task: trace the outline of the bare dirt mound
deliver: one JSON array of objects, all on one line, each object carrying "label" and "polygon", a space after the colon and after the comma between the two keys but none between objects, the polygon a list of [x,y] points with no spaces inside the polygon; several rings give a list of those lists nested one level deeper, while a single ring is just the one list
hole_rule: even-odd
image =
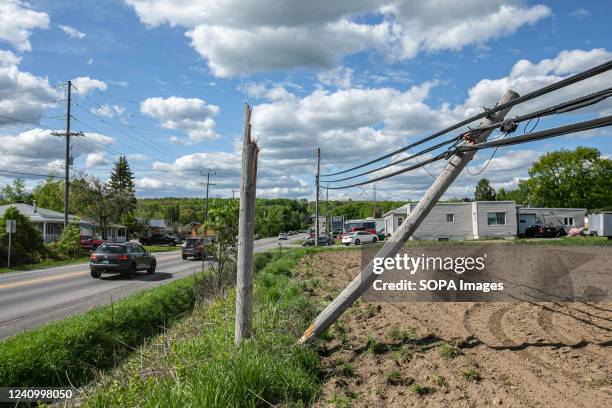
[{"label": "bare dirt mound", "polygon": [[[551,303],[504,302],[488,303],[463,302],[459,303],[421,302],[373,303],[358,301],[330,330],[320,347],[325,375],[324,390],[317,406],[396,407],[410,406],[469,407],[492,406],[521,407],[612,407],[612,303]],[[335,251],[305,256],[298,269],[298,275],[307,291],[324,306],[358,273],[361,259],[358,251]]]}]

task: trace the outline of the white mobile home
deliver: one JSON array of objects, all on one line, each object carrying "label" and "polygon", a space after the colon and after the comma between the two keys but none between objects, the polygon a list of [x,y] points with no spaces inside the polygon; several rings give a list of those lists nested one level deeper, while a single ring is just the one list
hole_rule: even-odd
[{"label": "white mobile home", "polygon": [[[473,202],[439,203],[435,205],[431,211],[413,235],[411,239],[456,240],[486,238],[490,237],[511,238],[516,236],[517,227],[516,218],[516,204],[512,201],[497,201],[491,202],[479,201]],[[385,228],[388,235],[394,233],[403,222],[411,211],[416,207],[416,203],[411,203],[385,214]]]},{"label": "white mobile home", "polygon": [[587,210],[578,208],[537,208],[518,206],[518,234],[522,235],[529,226],[535,225],[555,227],[563,227],[567,231],[571,228],[584,228]]}]

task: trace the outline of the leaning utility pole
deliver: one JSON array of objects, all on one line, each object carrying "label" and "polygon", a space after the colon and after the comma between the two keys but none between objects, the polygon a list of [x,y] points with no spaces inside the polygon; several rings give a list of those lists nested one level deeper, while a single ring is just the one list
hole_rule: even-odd
[{"label": "leaning utility pole", "polygon": [[66,133],[56,132],[50,133],[55,136],[65,136],[66,140],[65,149],[65,171],[64,206],[64,227],[68,226],[69,220],[69,183],[71,158],[70,155],[70,136],[83,136],[83,132],[71,132],[71,95],[72,83],[69,79],[67,83],[67,98],[66,121]]},{"label": "leaning utility pole", "polygon": [[[398,229],[376,254],[374,258],[365,266],[361,273],[321,312],[299,340],[302,344],[321,334],[349,307],[368,289],[377,276],[373,271],[373,259],[378,258],[386,259],[395,256],[429,213],[433,207],[474,156],[474,150],[465,152],[460,152],[452,155],[448,163],[417,205],[408,215],[406,219]],[[479,131],[475,129],[464,134],[464,140],[469,143],[480,143],[486,141],[493,129]],[[480,126],[483,127],[501,121],[511,109],[510,107],[489,116],[481,122]],[[507,91],[499,103],[504,104],[520,96],[513,91]]]},{"label": "leaning utility pole", "polygon": [[315,230],[314,245],[318,247],[319,227],[319,211],[320,189],[320,148],[317,148],[316,153],[316,176],[315,180],[316,186],[316,190],[315,213]]},{"label": "leaning utility pole", "polygon": [[[205,183],[206,187],[205,208],[204,216],[205,224],[207,224],[208,220],[209,197],[209,186],[213,185],[217,185],[214,183],[210,183],[210,175],[214,176],[216,175],[216,171],[211,172],[210,167],[207,172],[207,179]],[[201,172],[200,173],[202,176],[205,175]]]},{"label": "leaning utility pole", "polygon": [[259,149],[255,141],[251,140],[251,126],[250,122],[251,112],[249,105],[245,104],[244,142],[242,152],[242,161],[240,191],[239,218],[239,227],[237,257],[236,309],[235,328],[235,343],[240,344],[242,340],[251,336],[252,328],[253,259],[256,192],[257,160]]}]

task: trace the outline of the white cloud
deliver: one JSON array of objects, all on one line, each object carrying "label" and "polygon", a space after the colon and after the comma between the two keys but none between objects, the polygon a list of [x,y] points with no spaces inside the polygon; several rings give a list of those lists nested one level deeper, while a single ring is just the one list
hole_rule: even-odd
[{"label": "white cloud", "polygon": [[65,25],[59,25],[59,28],[66,34],[70,37],[72,38],[83,39],[86,37],[86,33],[81,32],[73,27]]},{"label": "white cloud", "polygon": [[[389,60],[413,58],[421,51],[457,50],[470,45],[482,45],[492,39],[511,34],[521,27],[535,23],[551,14],[551,10],[545,5],[524,6],[520,0],[475,0],[468,2],[445,0],[430,2],[418,0],[403,1],[393,0],[316,0],[305,2],[278,2],[271,0],[233,0],[222,2],[214,0],[123,0],[133,7],[142,22],[151,27],[166,24],[185,27],[193,47],[205,58],[214,75],[224,77],[245,73],[298,67],[331,68],[345,56],[365,51],[375,51],[386,55]],[[364,16],[372,17],[368,23]]]},{"label": "white cloud", "polygon": [[587,10],[583,8],[579,8],[568,14],[572,17],[579,19],[583,19],[587,18],[591,16],[591,13]]},{"label": "white cloud", "polygon": [[318,81],[323,84],[329,86],[345,89],[351,88],[352,82],[353,70],[349,68],[345,67],[339,67],[333,70],[320,73],[317,76]]},{"label": "white cloud", "polygon": [[61,98],[60,89],[52,87],[46,78],[38,77],[26,72],[20,71],[19,66],[21,58],[9,51],[0,51],[0,127],[7,124],[38,123],[40,116],[49,108],[54,105],[54,101]]},{"label": "white cloud", "polygon": [[32,30],[37,29],[44,29],[48,28],[50,20],[46,13],[32,10],[29,4],[20,0],[3,0],[0,4],[0,39],[12,44],[19,51],[31,51],[31,44],[29,40]]},{"label": "white cloud", "polygon": [[114,117],[118,117],[122,116],[125,112],[125,108],[118,105],[114,105],[104,104],[100,106],[92,108],[91,112],[97,115],[111,118]]},{"label": "white cloud", "polygon": [[88,75],[84,77],[78,77],[72,80],[72,82],[76,89],[80,94],[85,95],[94,90],[105,91],[107,90],[108,86],[105,82],[97,79],[90,78]]},{"label": "white cloud", "polygon": [[207,104],[207,102],[198,98],[185,98],[173,96],[168,98],[155,97],[147,99],[141,102],[140,109],[142,113],[158,120],[164,128],[176,130],[186,131],[188,136],[187,141],[174,136],[171,140],[176,143],[194,144],[204,140],[211,140],[219,137],[215,131],[215,122],[213,118],[219,111],[219,107],[215,105]]},{"label": "white cloud", "polygon": [[[34,128],[15,135],[0,135],[0,154],[3,166],[7,168],[38,172],[46,172],[57,168],[57,163],[63,163],[65,151],[65,140],[61,137],[55,136],[51,134],[53,130],[49,129]],[[95,133],[85,133],[84,138],[94,143],[86,143],[80,138],[75,138],[72,151],[73,157],[78,158],[93,153],[98,153],[99,149],[96,145],[108,145],[113,144],[115,140],[111,137]]]},{"label": "white cloud", "polygon": [[93,153],[89,153],[86,158],[85,163],[85,168],[89,169],[103,165],[107,165],[109,163],[107,159],[106,158],[104,153],[95,152]]}]

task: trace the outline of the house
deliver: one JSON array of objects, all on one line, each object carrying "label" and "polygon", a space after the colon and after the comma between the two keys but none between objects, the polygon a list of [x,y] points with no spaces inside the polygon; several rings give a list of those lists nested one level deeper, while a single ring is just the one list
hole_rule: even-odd
[{"label": "house", "polygon": [[172,233],[172,228],[166,221],[162,219],[157,219],[145,220],[137,216],[137,223],[142,226],[143,234],[146,237],[157,234]]},{"label": "house", "polygon": [[529,226],[535,225],[559,227],[564,227],[567,231],[571,228],[584,228],[587,210],[578,208],[539,208],[518,206],[518,234],[522,235]]},{"label": "house", "polygon": [[[0,206],[0,217],[3,216],[6,210],[11,207],[15,207],[23,215],[30,220],[31,224],[40,231],[42,238],[45,243],[49,243],[55,241],[62,233],[64,226],[64,213],[37,207],[36,202],[32,205],[19,203],[4,205]],[[69,215],[69,221],[79,218],[79,224],[82,235],[100,238],[100,233],[98,225],[92,220],[86,217],[78,217],[73,215]],[[107,226],[107,240],[114,242],[126,242],[126,227],[119,224],[111,224]]]},{"label": "house", "polygon": [[[469,202],[437,203],[417,229],[411,238],[416,239],[439,240],[456,240],[486,238],[513,238],[517,235],[516,205],[514,201],[477,201]],[[384,215],[386,234],[393,234],[405,220],[410,212],[416,207],[417,203],[410,203],[389,212]]]},{"label": "house", "polygon": [[[512,238],[523,234],[526,228],[532,225],[553,226],[560,226],[568,230],[573,227],[583,228],[587,209],[565,208],[535,208],[519,206],[513,201],[474,201],[469,202],[437,203],[414,233],[411,239],[446,240],[455,240],[489,238]],[[386,234],[393,234],[404,221],[410,212],[416,207],[417,203],[410,203],[384,214]]]}]

